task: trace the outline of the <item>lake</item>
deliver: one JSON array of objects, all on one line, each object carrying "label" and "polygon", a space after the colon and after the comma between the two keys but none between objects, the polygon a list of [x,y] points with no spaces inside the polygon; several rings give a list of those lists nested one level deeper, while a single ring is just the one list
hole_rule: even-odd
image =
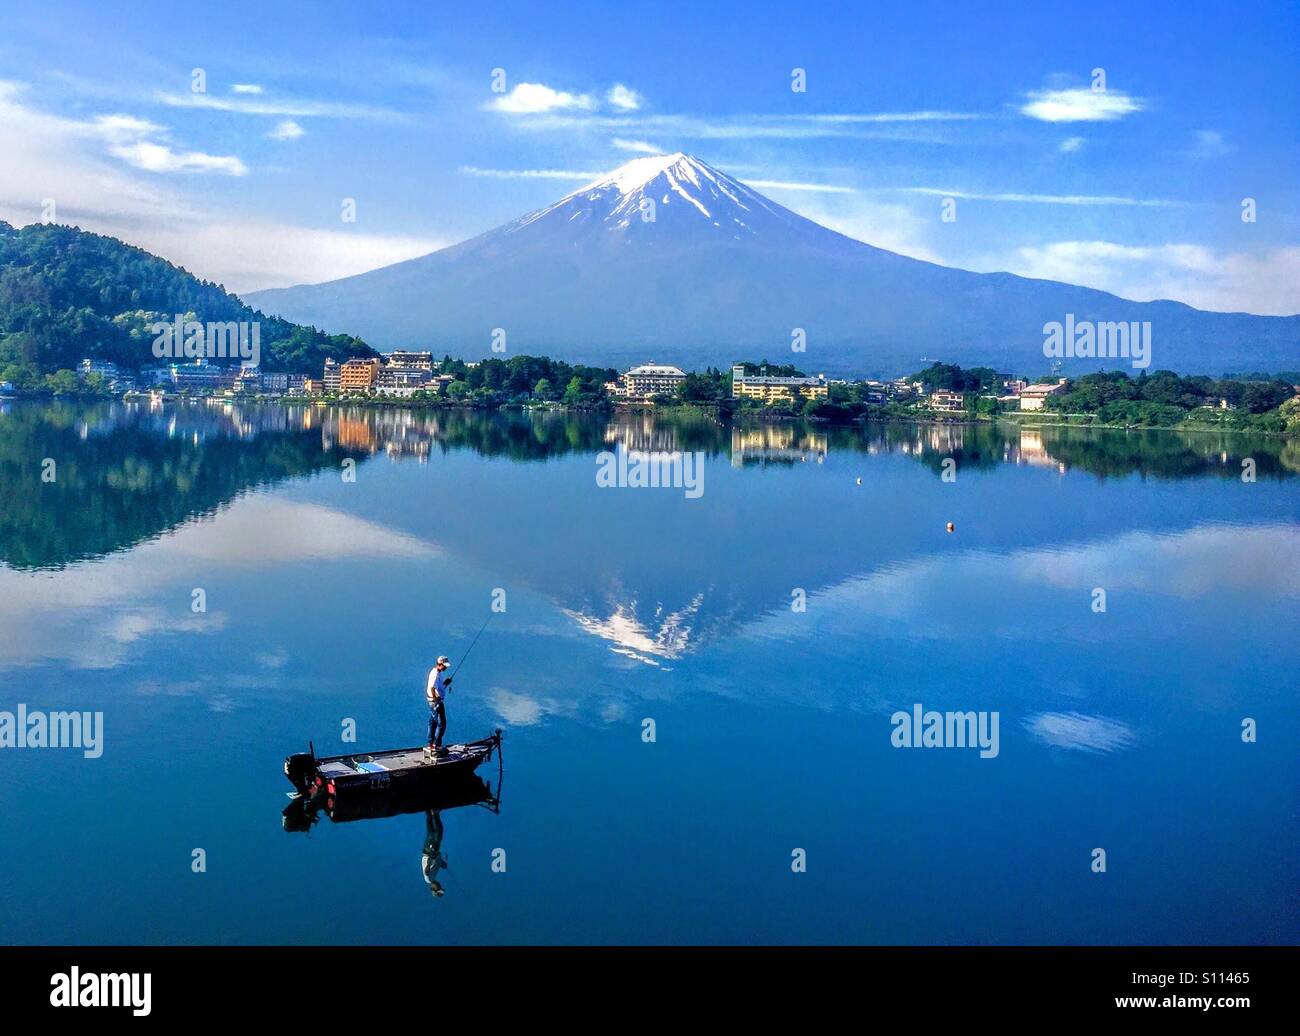
[{"label": "lake", "polygon": [[[835,429],[800,423],[725,426],[707,418],[441,412],[263,405],[0,402],[0,710],[102,712],[99,749],[0,749],[0,939],[7,943],[1296,943],[1299,933],[1300,444],[1224,435],[901,424]],[[321,756],[423,743],[425,672],[440,653],[456,662],[483,629],[448,698],[451,742],[504,731],[504,771],[490,763],[484,802],[366,819],[293,818],[282,760],[312,743]],[[915,712],[976,713],[985,744],[897,747]],[[686,454],[677,486],[636,486],[639,452]]]}]

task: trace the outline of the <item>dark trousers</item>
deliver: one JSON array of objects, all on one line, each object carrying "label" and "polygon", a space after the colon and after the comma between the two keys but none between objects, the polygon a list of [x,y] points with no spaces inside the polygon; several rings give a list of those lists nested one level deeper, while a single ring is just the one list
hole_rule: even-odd
[{"label": "dark trousers", "polygon": [[440,699],[430,705],[430,716],[428,730],[428,743],[441,749],[447,723],[444,702]]}]

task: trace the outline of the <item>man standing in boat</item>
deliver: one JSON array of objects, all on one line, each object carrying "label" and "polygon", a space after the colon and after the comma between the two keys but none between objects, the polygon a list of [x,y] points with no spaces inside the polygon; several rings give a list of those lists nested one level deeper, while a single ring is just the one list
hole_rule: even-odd
[{"label": "man standing in boat", "polygon": [[448,656],[439,656],[434,667],[429,672],[426,687],[426,698],[430,711],[427,750],[432,754],[441,753],[447,722],[445,708],[445,696],[451,684],[451,677],[444,675],[451,664]]}]

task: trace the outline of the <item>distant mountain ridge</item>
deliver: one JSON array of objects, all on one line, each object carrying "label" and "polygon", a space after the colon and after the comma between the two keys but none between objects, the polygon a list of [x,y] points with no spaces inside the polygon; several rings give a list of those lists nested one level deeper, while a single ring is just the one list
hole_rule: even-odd
[{"label": "distant mountain ridge", "polygon": [[349,335],[332,336],[278,317],[266,317],[217,284],[202,280],[161,258],[116,239],[67,226],[33,224],[20,230],[0,221],[0,380],[22,380],[61,369],[71,369],[84,357],[110,361],[131,369],[159,362],[152,354],[153,333],[148,328],[153,319],[172,321],[176,314],[194,313],[199,321],[259,321],[263,369],[319,374],[326,356],[370,355],[374,352],[362,341]]},{"label": "distant mountain ridge", "polygon": [[[792,357],[808,369],[833,373],[901,372],[916,369],[921,356],[1028,371],[1047,370],[1042,326],[1053,321],[1152,322],[1152,367],[1212,373],[1245,368],[1294,368],[1300,353],[1300,316],[1276,317],[1204,312],[1173,301],[1135,302],[1089,288],[1001,273],[981,274],[908,258],[847,237],[796,214],[706,163],[679,153],[636,159],[547,206],[491,231],[428,255],[341,280],[249,293],[247,301],[285,318],[362,336],[382,347],[420,347],[472,357],[489,354],[494,329],[505,329],[507,350],[599,364],[654,360],[698,368],[745,356]],[[1065,369],[1128,366],[1123,359],[1066,360]],[[807,353],[790,354],[795,328],[806,332]]]}]

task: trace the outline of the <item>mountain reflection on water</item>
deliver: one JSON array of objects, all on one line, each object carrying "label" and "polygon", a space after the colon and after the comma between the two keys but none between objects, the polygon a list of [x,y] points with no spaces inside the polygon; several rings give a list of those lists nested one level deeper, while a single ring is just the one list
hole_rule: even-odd
[{"label": "mountain reflection on water", "polygon": [[[94,764],[74,752],[0,753],[20,794],[6,802],[14,851],[0,854],[0,885],[32,909],[9,919],[11,941],[321,941],[516,941],[1233,942],[1295,940],[1295,673],[1300,665],[1300,500],[1296,443],[1233,436],[955,425],[722,424],[706,418],[424,411],[337,406],[12,402],[0,409],[0,691],[9,703],[105,711],[108,749]],[[270,820],[283,803],[282,759],[293,750],[343,751],[346,719],[364,748],[415,744],[425,731],[424,677],[439,652],[459,658],[481,628],[498,589],[509,608],[493,617],[457,680],[449,736],[459,741],[503,727],[517,807],[395,815],[377,824],[314,824],[310,837],[287,839]],[[1001,714],[999,756],[894,750],[890,716],[915,705]],[[602,453],[698,451],[703,490],[602,488]],[[322,901],[304,873],[351,873],[349,896]],[[232,761],[213,782],[158,780],[160,774],[209,773],[215,759]],[[808,847],[811,872],[789,884],[790,846]],[[1116,864],[1099,882],[1086,854],[1100,844]],[[195,881],[188,854],[201,844],[217,866]],[[67,848],[91,834],[100,867]],[[498,846],[510,850],[509,878],[488,866]],[[1258,744],[1241,742],[1242,717],[1258,721]],[[656,720],[657,742],[642,741],[645,718]]]}]

